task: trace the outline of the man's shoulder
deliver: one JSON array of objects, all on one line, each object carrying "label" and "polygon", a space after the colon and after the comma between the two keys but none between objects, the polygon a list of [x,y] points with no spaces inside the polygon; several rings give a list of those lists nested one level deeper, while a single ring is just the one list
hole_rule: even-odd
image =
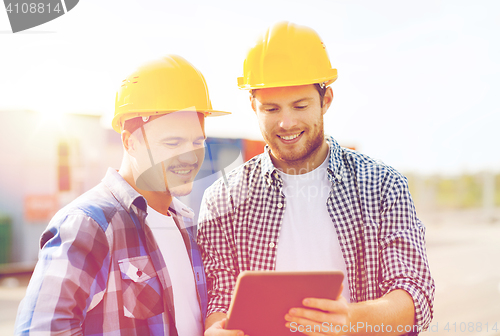
[{"label": "man's shoulder", "polygon": [[352,172],[353,177],[355,176],[359,181],[370,180],[370,181],[379,180],[380,181],[386,179],[406,180],[406,177],[393,167],[380,160],[359,152],[351,149],[342,147],[340,149],[343,163],[348,170]]},{"label": "man's shoulder", "polygon": [[60,231],[66,226],[70,225],[72,230],[81,225],[90,225],[86,230],[93,226],[92,230],[101,230],[105,233],[108,228],[111,221],[115,216],[119,208],[119,203],[114,197],[107,187],[102,182],[78,197],[62,208],[55,214],[44,231],[40,239],[40,247],[42,247]]},{"label": "man's shoulder", "polygon": [[205,200],[215,204],[228,204],[225,200],[232,199],[234,205],[239,204],[245,200],[248,194],[249,190],[253,189],[256,185],[260,185],[263,179],[262,174],[262,160],[265,153],[262,153],[245,162],[219,178],[210,186],[205,191],[204,198]]},{"label": "man's shoulder", "polygon": [[340,147],[345,161],[356,167],[360,169],[386,169],[390,167],[381,160],[372,157],[349,148]]},{"label": "man's shoulder", "polygon": [[119,209],[119,203],[108,188],[102,182],[78,197],[62,208],[58,212],[54,217],[52,222],[63,222],[63,220],[69,216],[85,216],[90,218],[105,230],[106,230],[109,223]]},{"label": "man's shoulder", "polygon": [[231,188],[237,188],[243,184],[252,183],[255,179],[257,177],[261,176],[262,168],[262,160],[265,153],[262,153],[252,158],[233,169],[224,176],[219,177],[208,189],[217,190]]}]

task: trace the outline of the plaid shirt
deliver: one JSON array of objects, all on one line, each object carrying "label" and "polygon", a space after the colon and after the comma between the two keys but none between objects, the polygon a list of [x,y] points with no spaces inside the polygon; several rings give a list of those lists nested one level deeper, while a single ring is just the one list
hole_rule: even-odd
[{"label": "plaid shirt", "polygon": [[[102,183],[78,198],[56,214],[41,237],[39,259],[23,301],[19,307],[15,335],[171,335],[177,335],[171,283],[166,265],[150,229],[145,223],[147,206],[146,200],[129,185],[116,171],[109,169]],[[200,252],[196,244],[196,228],[193,224],[193,213],[175,198],[170,209],[183,237],[192,267],[203,317],[206,311],[206,284]]]},{"label": "plaid shirt", "polygon": [[[347,269],[347,275],[352,302],[356,302],[376,299],[396,289],[402,289],[408,292],[414,300],[416,323],[426,329],[433,316],[434,282],[431,276],[426,256],[424,234],[426,230],[416,216],[415,209],[408,188],[406,178],[392,168],[357,152],[340,147],[332,137],[325,137],[330,149],[328,177],[331,182],[331,191],[326,205],[337,234]],[[201,207],[198,234],[198,243],[201,249],[207,277],[209,296],[208,314],[219,312],[227,313],[236,279],[239,273],[246,270],[274,270],[280,230],[286,206],[286,199],[282,192],[283,183],[270,158],[269,150],[266,145],[265,152],[253,158],[227,175],[227,186],[221,178],[205,191]]]}]

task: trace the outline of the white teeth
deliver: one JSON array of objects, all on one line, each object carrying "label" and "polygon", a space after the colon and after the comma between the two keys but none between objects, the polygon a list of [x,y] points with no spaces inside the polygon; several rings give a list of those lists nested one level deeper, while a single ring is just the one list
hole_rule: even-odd
[{"label": "white teeth", "polygon": [[192,170],[185,170],[181,171],[174,171],[174,173],[179,174],[187,174]]},{"label": "white teeth", "polygon": [[299,133],[294,135],[288,136],[280,136],[282,139],[287,140],[292,140],[298,137],[301,133]]}]

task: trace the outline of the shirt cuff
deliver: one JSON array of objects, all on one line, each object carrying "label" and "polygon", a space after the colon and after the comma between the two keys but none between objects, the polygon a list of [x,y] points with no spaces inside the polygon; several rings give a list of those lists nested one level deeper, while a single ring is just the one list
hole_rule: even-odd
[{"label": "shirt cuff", "polygon": [[[433,316],[433,309],[430,298],[422,291],[418,285],[411,281],[406,279],[400,279],[395,282],[389,289],[386,294],[394,290],[399,289],[405,290],[412,298],[414,303],[415,313],[415,324],[419,327],[417,327],[419,332],[411,333],[408,335],[418,335],[419,333],[427,330],[429,326]],[[432,293],[429,293],[432,297],[434,288],[432,288]]]},{"label": "shirt cuff", "polygon": [[211,305],[209,304],[207,311],[207,317],[214,313],[219,312],[223,313],[227,315],[228,311],[228,308],[223,306],[219,306]]}]

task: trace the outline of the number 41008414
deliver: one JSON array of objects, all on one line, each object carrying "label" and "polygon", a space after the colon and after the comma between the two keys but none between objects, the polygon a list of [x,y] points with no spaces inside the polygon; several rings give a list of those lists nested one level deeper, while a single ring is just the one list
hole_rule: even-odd
[{"label": "number 41008414", "polygon": [[42,3],[23,3],[21,4],[17,3],[13,5],[9,3],[6,10],[9,14],[13,12],[17,14],[20,13],[25,13],[23,14],[32,13],[30,14],[40,13],[40,14],[45,12],[49,13],[54,12],[60,13],[62,10],[60,7],[60,3],[57,3],[52,9],[50,3],[46,4]]},{"label": "number 41008414", "polygon": [[444,328],[445,331],[454,333],[459,332],[482,332],[482,331],[486,332],[493,331],[498,332],[499,329],[496,322],[492,324],[480,322],[475,323],[471,322],[466,323],[466,322],[457,323],[457,322],[452,323],[448,322]]}]

